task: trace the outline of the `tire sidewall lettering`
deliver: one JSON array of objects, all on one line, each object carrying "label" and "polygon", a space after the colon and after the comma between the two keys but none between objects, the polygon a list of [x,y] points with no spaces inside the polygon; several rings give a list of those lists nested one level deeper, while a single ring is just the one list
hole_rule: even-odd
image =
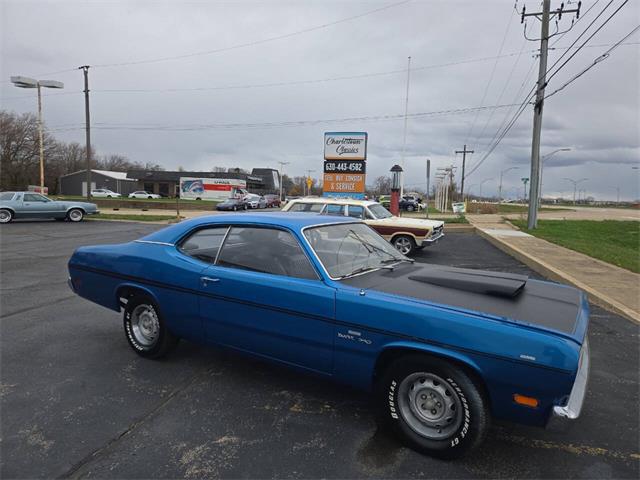
[{"label": "tire sidewall lettering", "polygon": [[[149,351],[153,348],[145,347],[138,343],[133,334],[131,320],[131,311],[134,308],[129,308],[129,304],[127,309],[125,313],[125,331],[130,344],[132,345],[132,347],[141,352],[145,352]],[[157,315],[154,307],[150,304],[146,304],[153,312]],[[143,303],[138,303],[134,307],[139,305]]]},{"label": "tire sidewall lettering", "polygon": [[[447,381],[455,390],[459,397],[464,413],[463,421],[460,427],[453,437],[443,440],[449,443],[450,447],[456,447],[461,445],[469,433],[471,426],[471,410],[467,398],[462,389],[454,379],[448,376],[443,376]],[[387,408],[389,416],[394,420],[400,421],[397,398],[398,385],[402,379],[393,379],[388,383],[387,394]]]}]

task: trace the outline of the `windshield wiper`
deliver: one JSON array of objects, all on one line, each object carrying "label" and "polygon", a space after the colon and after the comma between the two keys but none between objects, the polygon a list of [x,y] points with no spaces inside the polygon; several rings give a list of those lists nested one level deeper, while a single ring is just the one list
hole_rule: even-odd
[{"label": "windshield wiper", "polygon": [[353,271],[348,274],[343,275],[339,277],[336,278],[339,280],[351,277],[355,275],[369,271],[373,270],[377,267],[361,267]]}]

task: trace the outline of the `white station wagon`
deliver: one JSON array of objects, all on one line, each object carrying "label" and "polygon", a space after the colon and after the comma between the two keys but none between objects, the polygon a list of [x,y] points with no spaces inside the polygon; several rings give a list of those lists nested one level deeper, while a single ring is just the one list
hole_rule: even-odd
[{"label": "white station wagon", "polygon": [[444,236],[444,222],[431,220],[393,216],[387,209],[377,202],[351,199],[339,199],[326,197],[308,197],[292,200],[281,210],[289,212],[305,212],[331,215],[346,216],[361,219],[375,230],[393,245],[398,250],[406,256],[418,249],[434,244]]}]

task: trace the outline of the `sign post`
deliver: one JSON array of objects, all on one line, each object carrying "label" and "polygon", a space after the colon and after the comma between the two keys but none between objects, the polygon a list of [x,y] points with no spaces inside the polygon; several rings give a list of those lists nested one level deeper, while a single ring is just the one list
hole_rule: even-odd
[{"label": "sign post", "polygon": [[368,136],[366,132],[326,132],[324,139],[324,159],[323,196],[329,196],[359,198],[364,199],[366,176],[366,164],[367,142]]}]

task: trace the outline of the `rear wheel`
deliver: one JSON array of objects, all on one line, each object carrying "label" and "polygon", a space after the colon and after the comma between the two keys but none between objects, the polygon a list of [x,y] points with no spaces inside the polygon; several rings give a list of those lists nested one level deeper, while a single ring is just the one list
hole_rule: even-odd
[{"label": "rear wheel", "polygon": [[413,205],[408,205],[406,208],[407,211],[409,212],[413,212],[415,208],[414,207]]},{"label": "rear wheel", "polygon": [[151,196],[146,197],[149,199],[153,199],[153,197]]},{"label": "rear wheel", "polygon": [[84,216],[84,212],[80,209],[76,208],[72,208],[67,214],[67,217],[70,221],[74,222],[78,222],[82,221]]},{"label": "rear wheel", "polygon": [[404,255],[410,255],[416,248],[416,244],[413,238],[407,235],[399,235],[392,240],[392,244],[398,251]]},{"label": "rear wheel", "polygon": [[0,224],[8,223],[12,221],[13,217],[13,213],[11,210],[5,209],[0,209]]},{"label": "rear wheel", "polygon": [[177,345],[179,338],[173,335],[167,328],[154,301],[149,296],[140,294],[129,298],[125,308],[123,320],[125,333],[129,344],[138,355],[147,358],[159,358],[167,354]]},{"label": "rear wheel", "polygon": [[393,362],[384,372],[377,386],[378,394],[383,422],[411,447],[418,451],[442,458],[456,458],[480,444],[489,426],[490,420],[488,405],[481,391],[468,374],[458,367],[441,359],[418,355],[408,355]]}]

